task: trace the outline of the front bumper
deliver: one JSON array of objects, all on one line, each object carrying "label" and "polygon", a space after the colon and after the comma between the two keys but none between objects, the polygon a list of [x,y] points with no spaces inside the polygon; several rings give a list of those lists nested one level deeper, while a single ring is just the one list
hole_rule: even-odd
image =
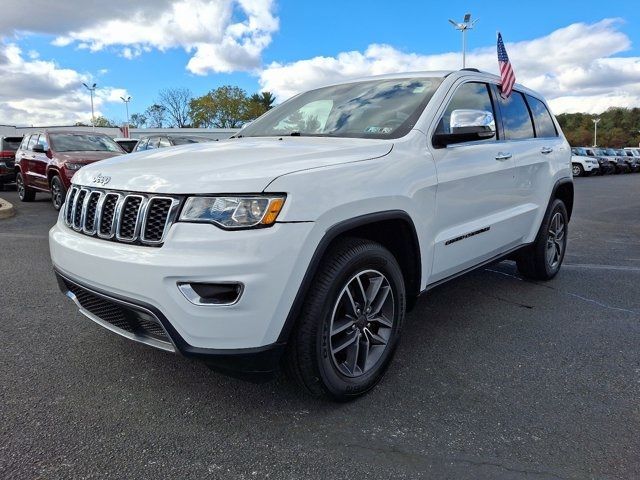
[{"label": "front bumper", "polygon": [[135,341],[167,351],[180,353],[186,356],[203,360],[212,368],[241,376],[259,378],[275,373],[279,368],[280,360],[284,351],[285,343],[279,342],[256,348],[222,350],[195,348],[185,342],[162,313],[151,305],[145,305],[82,285],[62,273],[54,271],[61,291],[75,302],[81,313],[100,325],[115,333]]},{"label": "front bumper", "polygon": [[[276,344],[313,252],[304,248],[313,223],[278,224],[266,229],[239,231],[224,231],[212,225],[177,223],[172,226],[161,248],[124,244],[90,237],[69,229],[60,219],[49,233],[51,257],[58,275],[111,300],[120,300],[153,313],[166,331],[174,350],[186,355],[213,356],[240,349],[271,349]],[[182,282],[241,282],[245,291],[234,305],[195,305],[184,296],[177,285]]]},{"label": "front bumper", "polygon": [[13,171],[9,171],[11,172],[1,169],[0,170],[0,184],[10,183],[14,183],[16,178],[16,173]]}]

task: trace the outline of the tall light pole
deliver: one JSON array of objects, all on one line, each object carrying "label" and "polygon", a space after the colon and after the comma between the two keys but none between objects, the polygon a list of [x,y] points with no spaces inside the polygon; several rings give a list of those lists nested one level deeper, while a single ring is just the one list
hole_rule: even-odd
[{"label": "tall light pole", "polygon": [[125,103],[126,111],[126,124],[128,128],[129,126],[129,120],[128,103],[130,102],[131,98],[131,96],[127,96],[126,98],[124,97],[120,97],[123,102]]},{"label": "tall light pole", "polygon": [[449,18],[449,22],[453,25],[455,29],[462,32],[462,68],[466,68],[466,34],[467,30],[473,29],[478,20],[478,19],[471,21],[471,13],[466,13],[464,17],[463,22],[459,23]]},{"label": "tall light pole", "polygon": [[595,118],[597,119],[592,119],[592,120],[594,124],[594,147],[597,147],[597,126],[601,119],[602,118]]},{"label": "tall light pole", "polygon": [[94,82],[90,88],[86,83],[83,83],[83,85],[86,89],[90,91],[91,101],[92,121],[92,127],[95,131],[95,124],[94,105],[94,95],[96,88],[97,84],[95,83]]}]

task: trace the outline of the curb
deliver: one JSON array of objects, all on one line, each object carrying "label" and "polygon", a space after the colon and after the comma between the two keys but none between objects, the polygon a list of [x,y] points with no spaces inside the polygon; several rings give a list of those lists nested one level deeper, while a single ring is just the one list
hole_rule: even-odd
[{"label": "curb", "polygon": [[15,209],[13,205],[9,202],[1,198],[0,199],[0,220],[2,219],[9,218],[15,215]]}]

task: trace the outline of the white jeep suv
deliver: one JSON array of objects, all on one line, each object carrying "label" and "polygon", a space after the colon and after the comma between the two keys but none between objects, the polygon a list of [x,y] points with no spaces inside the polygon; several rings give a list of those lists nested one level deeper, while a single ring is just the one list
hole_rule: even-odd
[{"label": "white jeep suv", "polygon": [[102,161],[77,172],[56,225],[50,231],[51,256],[61,288],[91,320],[123,336],[163,349],[206,360],[211,366],[233,373],[263,375],[275,372],[281,364],[308,392],[341,400],[356,397],[373,387],[381,378],[397,346],[405,314],[422,292],[476,267],[507,257],[515,259],[522,276],[544,281],[555,276],[564,258],[573,200],[570,147],[541,96],[519,85],[507,100],[500,96],[498,76],[467,69],[462,71],[406,73],[350,81],[309,91],[284,102],[227,140],[142,152]]}]

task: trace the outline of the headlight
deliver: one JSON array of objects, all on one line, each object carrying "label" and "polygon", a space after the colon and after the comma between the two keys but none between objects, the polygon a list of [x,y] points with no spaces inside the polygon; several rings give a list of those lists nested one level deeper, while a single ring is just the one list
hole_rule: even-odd
[{"label": "headlight", "polygon": [[281,210],[286,197],[282,195],[261,195],[259,196],[230,196],[208,197],[188,197],[178,220],[188,222],[212,223],[225,228],[234,229],[269,226],[273,224]]},{"label": "headlight", "polygon": [[66,169],[71,170],[78,170],[84,166],[84,164],[76,163],[67,163],[65,166]]}]

